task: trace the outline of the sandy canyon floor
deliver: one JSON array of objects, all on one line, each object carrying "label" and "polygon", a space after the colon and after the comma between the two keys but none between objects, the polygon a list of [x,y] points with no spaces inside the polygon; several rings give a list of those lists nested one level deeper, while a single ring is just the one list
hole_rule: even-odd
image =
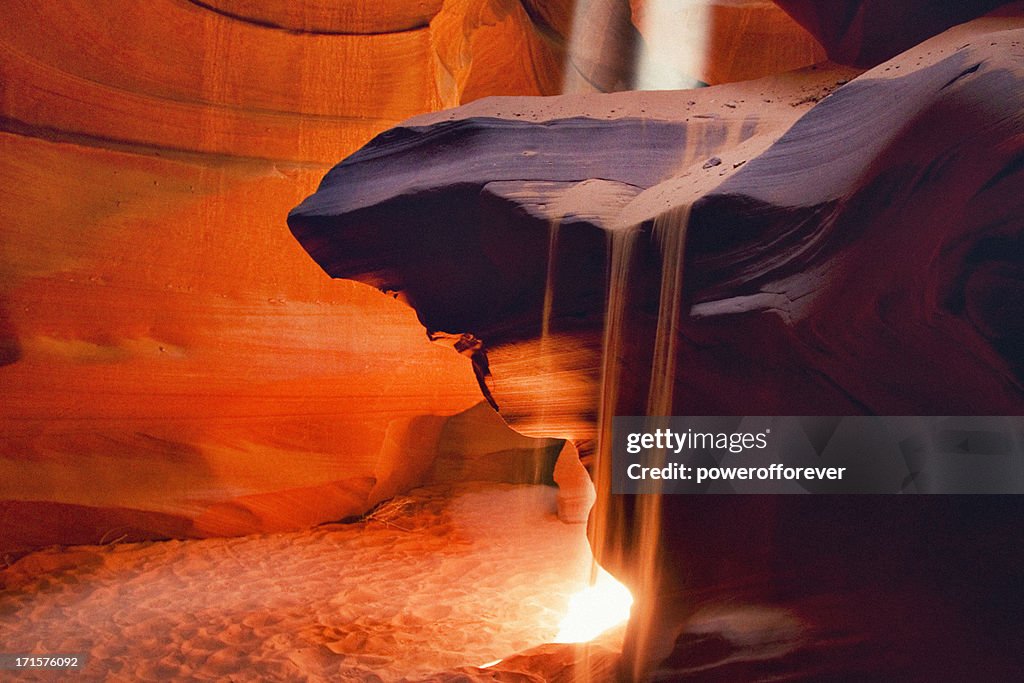
[{"label": "sandy canyon floor", "polygon": [[[331,524],[303,532],[232,538],[48,549],[25,557],[0,573],[0,642],[5,653],[84,654],[87,660],[75,680],[286,680],[385,681],[431,678],[460,667],[480,666],[553,640],[566,613],[570,596],[585,588],[592,560],[583,525],[564,525],[555,515],[555,489],[542,486],[464,484],[415,490],[356,523]],[[17,673],[18,680],[60,680],[69,672]]]}]

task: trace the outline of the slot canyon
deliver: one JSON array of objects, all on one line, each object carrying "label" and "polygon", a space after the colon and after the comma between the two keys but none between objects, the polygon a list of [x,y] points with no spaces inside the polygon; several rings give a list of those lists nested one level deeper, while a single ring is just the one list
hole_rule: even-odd
[{"label": "slot canyon", "polygon": [[[992,0],[298,0],[6,1],[0,40],[0,662],[4,680],[465,681],[600,683],[605,681],[1008,682],[1024,677],[1024,24],[1024,3]],[[615,471],[622,418],[665,434],[671,416],[695,416],[711,432],[748,437],[762,418],[820,481],[777,491],[718,479],[694,493],[623,491]],[[841,444],[868,419],[883,416],[887,431],[850,456]],[[954,477],[921,466],[921,450],[959,453]],[[1004,469],[963,482],[967,459],[988,454]],[[832,487],[821,468],[850,468],[850,489]],[[755,460],[706,460],[712,469]]]}]

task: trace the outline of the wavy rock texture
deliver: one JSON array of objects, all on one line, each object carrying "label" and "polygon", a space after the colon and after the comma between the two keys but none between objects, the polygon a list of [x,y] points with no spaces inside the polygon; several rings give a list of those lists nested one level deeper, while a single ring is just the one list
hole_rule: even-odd
[{"label": "wavy rock texture", "polygon": [[[145,3],[87,2],[7,2],[0,34],[0,384],[0,552],[14,552],[41,545],[295,529],[353,514],[427,476],[436,455],[451,460],[447,432],[460,423],[471,455],[520,453],[532,462],[534,450],[506,430],[503,446],[497,419],[484,413],[448,419],[481,401],[467,361],[428,343],[411,311],[359,284],[329,281],[289,236],[282,219],[334,161],[401,119],[491,92],[538,95],[556,92],[561,78],[561,47],[521,4],[483,1],[362,3],[157,0]],[[499,454],[494,469],[515,467]]]},{"label": "wavy rock texture", "polygon": [[[593,91],[630,85],[640,6],[626,3],[514,0],[345,1],[155,0],[144,5],[122,2],[26,2],[6,2],[0,36],[0,216],[0,380],[6,397],[0,410],[1,552],[42,545],[159,536],[230,534],[292,528],[357,512],[421,476],[436,453],[447,471],[460,471],[445,440],[446,418],[480,399],[466,361],[426,345],[410,312],[352,283],[328,282],[283,230],[282,218],[336,160],[410,116],[492,95],[558,94],[566,71]],[[756,30],[759,66],[765,73],[794,65],[789,45],[797,45],[801,64],[821,56],[809,35],[780,11],[755,1],[722,5],[721,48],[713,51],[726,79],[749,76],[751,50],[736,50]],[[476,412],[482,432],[463,447],[475,456],[497,423]],[[516,465],[499,458],[492,469],[508,474],[537,461],[531,448]],[[516,188],[494,186],[496,201]],[[401,451],[409,456],[409,469],[395,461]],[[624,40],[604,42],[607,28]]]},{"label": "wavy rock texture", "polygon": [[[472,358],[483,391],[514,427],[526,433],[572,438],[584,447],[602,431],[601,414],[799,415],[804,414],[1024,414],[1022,199],[1024,24],[1019,16],[977,20],[936,37],[858,77],[834,67],[698,91],[489,101],[409,121],[379,137],[330,171],[316,193],[293,210],[288,223],[303,245],[330,275],[366,281],[410,303],[427,329]],[[819,680],[825,674],[864,680],[933,680],[944,675],[999,680],[1022,665],[1011,643],[1021,633],[1015,617],[999,606],[1019,599],[1020,500],[886,497],[829,501],[791,497],[663,497],[652,503],[603,492],[591,521],[601,561],[640,592],[625,653],[635,675],[654,663],[695,672],[684,624],[696,601],[837,599],[836,642],[865,642],[876,656],[840,655],[837,662],[809,664],[803,653],[787,665],[772,657],[757,672],[780,666],[794,680]],[[894,622],[949,625],[963,640],[939,633],[908,644],[887,626]],[[607,460],[598,459],[599,486]]]},{"label": "wavy rock texture", "polygon": [[[454,469],[443,436],[445,416],[466,409],[479,398],[466,361],[427,346],[410,312],[351,283],[328,282],[283,231],[280,220],[334,161],[409,116],[492,95],[547,95],[559,92],[575,22],[586,48],[604,25],[574,20],[574,3],[492,0],[369,3],[156,0],[143,6],[121,2],[19,2],[7,2],[0,37],[0,176],[3,180],[0,261],[0,380],[4,388],[0,552],[60,543],[160,536],[225,534],[291,528],[358,512],[418,477],[436,452]],[[575,61],[591,90],[628,86],[632,51],[608,45]],[[626,3],[620,3],[617,18],[632,41],[638,36]],[[403,450],[412,456],[408,472],[393,460]],[[481,416],[484,433],[496,424]],[[622,72],[621,83],[604,77]]]}]

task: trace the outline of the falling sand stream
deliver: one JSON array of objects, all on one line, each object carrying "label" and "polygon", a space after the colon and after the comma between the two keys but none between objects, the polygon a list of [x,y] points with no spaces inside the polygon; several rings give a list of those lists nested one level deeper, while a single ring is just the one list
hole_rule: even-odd
[{"label": "falling sand stream", "polygon": [[[628,568],[624,577],[636,599],[623,652],[623,673],[636,680],[643,677],[646,664],[669,653],[676,633],[662,625],[657,599],[662,587],[659,563],[662,504],[658,493],[623,498],[612,494],[612,418],[634,414],[643,409],[650,431],[667,426],[664,421],[674,413],[676,379],[682,369],[678,367],[680,328],[685,309],[684,272],[686,244],[692,201],[708,190],[706,184],[701,191],[695,186],[690,202],[680,203],[650,219],[608,230],[606,305],[602,337],[597,434],[592,471],[598,498],[588,533],[598,564]],[[696,136],[680,166],[692,168],[707,150],[709,136],[728,147],[740,143],[740,131],[711,126]],[[652,252],[656,260],[656,321],[638,321],[637,302],[641,296],[642,279],[652,274],[640,261]],[[651,452],[653,467],[665,458],[665,452]]]}]

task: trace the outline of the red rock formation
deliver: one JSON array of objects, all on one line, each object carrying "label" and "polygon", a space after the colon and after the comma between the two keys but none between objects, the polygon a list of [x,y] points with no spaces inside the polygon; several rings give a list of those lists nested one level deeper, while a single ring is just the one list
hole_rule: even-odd
[{"label": "red rock formation", "polygon": [[[561,79],[560,46],[532,6],[494,1],[357,3],[154,0],[145,2],[6,2],[0,36],[0,387],[0,553],[55,543],[92,543],[120,538],[223,534],[295,528],[357,513],[424,476],[442,445],[448,417],[481,400],[466,361],[427,342],[411,311],[359,284],[329,281],[293,241],[282,224],[288,209],[314,188],[327,165],[408,116],[494,92],[538,95],[556,92]],[[548,3],[545,16],[556,20],[561,3]]]},{"label": "red rock formation", "polygon": [[[52,542],[91,542],[110,537],[226,533],[293,526],[358,511],[409,478],[374,484],[398,447],[426,454],[435,429],[416,422],[419,416],[448,414],[469,407],[477,396],[461,360],[424,346],[410,313],[353,285],[326,282],[276,223],[301,196],[310,193],[327,165],[408,116],[494,94],[555,94],[563,78],[563,56],[574,29],[582,36],[578,65],[602,89],[629,85],[639,4],[587,2],[574,25],[574,3],[490,0],[367,3],[156,0],[145,5],[88,0],[76,3],[8,2],[0,35],[0,131],[3,222],[0,274],[0,374],[6,397],[0,413],[4,551]],[[807,35],[763,3],[717,4],[711,81],[734,80],[812,59]],[[624,40],[600,42],[602,12],[611,9]],[[519,190],[494,186],[496,203]]]}]

